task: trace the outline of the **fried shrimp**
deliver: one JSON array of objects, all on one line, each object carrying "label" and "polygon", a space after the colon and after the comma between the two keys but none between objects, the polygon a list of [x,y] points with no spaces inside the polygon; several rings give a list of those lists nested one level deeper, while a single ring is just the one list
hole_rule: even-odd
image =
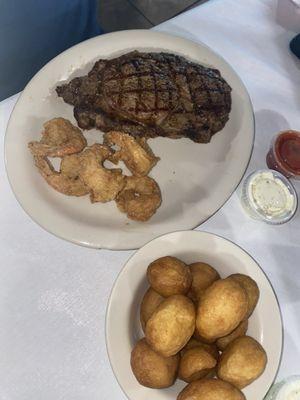
[{"label": "fried shrimp", "polygon": [[71,122],[63,118],[55,118],[44,123],[44,130],[42,133],[42,137],[40,141],[33,141],[28,144],[28,146],[33,155],[37,156],[60,157],[71,154],[78,153],[86,147],[87,143],[80,129],[71,124]]},{"label": "fried shrimp", "polygon": [[121,169],[108,169],[103,166],[104,161],[113,153],[107,146],[99,144],[94,144],[93,146],[89,147],[80,155],[81,165],[80,177],[85,184],[90,190],[90,198],[92,203],[97,202],[107,202],[115,199],[119,192],[124,188],[126,181]]},{"label": "fried shrimp", "polygon": [[71,179],[75,179],[79,178],[79,172],[81,169],[81,165],[80,154],[71,154],[73,155],[68,155],[63,157],[61,160],[60,168],[60,172],[64,175],[70,177]]},{"label": "fried shrimp", "polygon": [[[69,121],[63,118],[55,118],[44,123],[44,130],[40,141],[31,141],[28,146],[34,158],[34,162],[40,173],[48,184],[57,191],[68,196],[83,196],[89,194],[91,203],[100,202],[104,203],[115,200],[119,209],[132,219],[138,221],[147,221],[154,214],[161,203],[161,193],[158,184],[146,175],[160,159],[155,156],[144,138],[134,138],[126,133],[115,131],[107,132],[104,136],[104,144],[97,143],[87,147],[87,142],[82,132]],[[104,164],[106,160],[117,164],[122,160],[133,175],[129,177],[125,176],[120,168],[107,168]],[[51,157],[61,158],[60,169],[56,170],[52,164]],[[118,147],[117,151],[114,146]]]},{"label": "fried shrimp", "polygon": [[60,171],[56,171],[50,161],[45,157],[38,156],[34,156],[35,165],[38,169],[40,173],[49,185],[56,190],[61,193],[70,196],[83,196],[89,193],[89,189],[88,188],[79,177],[80,163],[76,155],[66,156],[62,161]]},{"label": "fried shrimp", "polygon": [[143,177],[133,177],[126,177],[126,186],[117,197],[116,200],[117,205],[120,211],[126,213],[130,219],[138,221],[148,221],[161,204],[161,193],[158,184],[151,178],[147,176]]},{"label": "fried shrimp", "polygon": [[115,151],[109,160],[116,164],[121,160],[122,160],[133,175],[138,176],[146,176],[159,160],[159,158],[154,155],[151,149],[148,145],[146,139],[136,139],[130,135],[122,132],[115,131],[111,131],[104,134],[104,143],[108,145],[117,145],[119,148],[119,150]]}]

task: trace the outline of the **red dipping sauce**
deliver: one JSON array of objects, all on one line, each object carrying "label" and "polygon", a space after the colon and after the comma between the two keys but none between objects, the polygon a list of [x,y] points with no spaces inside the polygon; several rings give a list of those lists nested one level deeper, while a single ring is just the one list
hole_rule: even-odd
[{"label": "red dipping sauce", "polygon": [[267,155],[266,161],[269,168],[276,170],[280,172],[287,177],[290,178],[300,179],[300,132],[291,130],[290,130],[279,133],[273,140],[269,152]]}]

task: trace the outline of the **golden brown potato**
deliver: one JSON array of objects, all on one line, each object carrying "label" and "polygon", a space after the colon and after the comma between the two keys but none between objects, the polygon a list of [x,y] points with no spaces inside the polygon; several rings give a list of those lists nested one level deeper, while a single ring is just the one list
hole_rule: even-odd
[{"label": "golden brown potato", "polygon": [[202,378],[213,372],[214,372],[214,368],[217,364],[217,360],[203,347],[198,346],[184,351],[181,357],[179,365],[178,376],[181,379],[187,382],[191,382]]},{"label": "golden brown potato", "polygon": [[245,335],[247,331],[248,327],[248,320],[245,320],[241,322],[235,330],[234,330],[228,335],[218,339],[216,342],[218,349],[222,351],[225,349],[228,344],[238,337]]},{"label": "golden brown potato", "polygon": [[261,345],[254,339],[248,336],[243,336],[236,339],[227,346],[221,356],[218,366],[217,373],[219,378],[223,380],[231,383],[235,386],[241,389],[250,384],[262,374],[266,366],[267,360],[267,356],[265,351]]},{"label": "golden brown potato", "polygon": [[243,393],[232,385],[230,383],[222,381],[218,379],[212,379],[205,378],[200,380],[195,381],[187,385],[180,393],[177,398],[177,400],[246,400],[246,399]]},{"label": "golden brown potato", "polygon": [[212,283],[220,278],[220,276],[216,270],[208,264],[201,262],[195,262],[197,263],[189,264],[189,268],[192,275],[192,282],[191,287],[188,293],[188,297],[190,297],[194,302],[198,302],[205,289],[209,287]]},{"label": "golden brown potato", "polygon": [[[193,335],[194,338],[199,341],[203,343],[210,344],[212,344],[216,342],[216,338],[209,339],[202,336],[198,333],[197,329],[196,328],[195,331]],[[196,309],[196,311],[198,307],[197,305]]]},{"label": "golden brown potato", "polygon": [[241,285],[232,279],[222,279],[214,282],[204,293],[199,303],[197,311],[196,326],[198,334],[206,340],[213,340],[225,336],[234,330],[245,317],[248,310],[248,300],[246,292]]},{"label": "golden brown potato", "polygon": [[165,357],[173,355],[180,351],[186,344],[193,334],[195,327],[195,310],[194,305],[190,299],[182,295],[175,295],[167,298],[158,306],[148,321],[146,327],[146,339],[149,345],[156,351]]},{"label": "golden brown potato", "polygon": [[147,273],[147,277],[150,284],[153,289],[157,292],[164,297],[167,297],[178,294],[186,294],[191,286],[192,281],[192,277],[190,272],[187,266],[183,262],[176,258],[171,256],[167,256],[158,259],[154,261],[148,266]]},{"label": "golden brown potato", "polygon": [[158,306],[164,299],[161,295],[156,292],[150,287],[146,292],[141,303],[140,310],[140,320],[142,327],[142,328],[145,333],[146,324],[149,319],[153,313],[154,311]]},{"label": "golden brown potato", "polygon": [[131,366],[133,373],[140,384],[147,387],[154,388],[165,388],[171,386],[176,379],[180,356],[176,355],[167,358],[163,357],[151,349],[144,338],[137,342],[131,353]]},{"label": "golden brown potato", "polygon": [[217,361],[219,357],[219,352],[217,347],[215,343],[210,344],[204,343],[197,340],[193,338],[192,337],[183,349],[182,348],[181,354],[182,354],[187,350],[197,347],[201,347],[205,349],[208,353],[209,352]]},{"label": "golden brown potato", "polygon": [[256,283],[253,279],[246,275],[242,274],[234,274],[227,277],[233,279],[237,281],[244,288],[247,293],[248,297],[248,311],[246,317],[248,319],[250,315],[251,315],[257,304],[259,297],[259,289]]}]

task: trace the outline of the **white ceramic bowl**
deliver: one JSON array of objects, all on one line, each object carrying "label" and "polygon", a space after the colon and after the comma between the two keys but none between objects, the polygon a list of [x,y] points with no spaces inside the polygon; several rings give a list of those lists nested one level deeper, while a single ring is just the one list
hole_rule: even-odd
[{"label": "white ceramic bowl", "polygon": [[185,385],[185,383],[178,380],[174,386],[161,390],[151,389],[141,386],[136,380],[130,368],[130,354],[135,342],[143,336],[139,321],[139,306],[144,293],[147,287],[146,270],[150,262],[162,256],[173,255],[183,260],[187,264],[198,261],[204,261],[215,267],[223,278],[232,273],[243,273],[251,276],[258,284],[260,291],[260,298],[257,306],[249,321],[248,334],[260,342],[267,352],[268,362],[266,369],[262,376],[243,390],[248,400],[262,400],[273,382],[276,376],[280,361],[282,349],[282,322],[278,303],[273,290],[263,271],[250,255],[233,243],[219,236],[205,232],[193,231],[181,231],[164,235],[153,240],[145,245],[130,258],[119,275],[113,287],[107,309],[106,324],[106,337],[108,354],[114,374],[124,392],[130,400],[147,400],[155,396],[155,400],[174,400]]}]

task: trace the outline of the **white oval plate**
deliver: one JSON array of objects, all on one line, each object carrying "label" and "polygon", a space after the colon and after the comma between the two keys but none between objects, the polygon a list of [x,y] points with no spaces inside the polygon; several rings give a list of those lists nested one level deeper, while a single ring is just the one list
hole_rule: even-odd
[{"label": "white oval plate", "polygon": [[[205,45],[163,33],[145,30],[117,32],[93,38],[66,51],[51,61],[30,81],[17,102],[8,125],[5,143],[6,166],[10,183],[18,201],[31,218],[48,231],[62,238],[79,244],[97,248],[124,249],[138,248],[156,236],[179,229],[191,229],[203,222],[218,210],[233,192],[241,179],[249,161],[253,145],[254,133],[253,111],[247,91],[238,76],[228,64]],[[148,141],[153,150],[161,159],[150,175],[159,183],[162,193],[162,204],[151,220],[145,223],[135,222],[127,219],[126,215],[119,212],[114,202],[103,204],[91,204],[88,197],[78,198],[64,196],[47,185],[36,169],[27,147],[28,141],[39,140],[43,122],[57,116],[68,118],[74,123],[73,108],[55,95],[55,89],[59,82],[87,73],[98,58],[111,58],[134,49],[149,51],[167,51],[185,56],[189,59],[217,68],[232,87],[232,97],[233,103],[229,121],[222,132],[217,133],[209,144],[196,144],[188,139],[173,140],[165,138],[158,138]],[[94,130],[85,132],[89,143],[102,140],[102,134],[98,131]]]},{"label": "white oval plate", "polygon": [[233,273],[243,273],[252,277],[258,284],[260,291],[260,298],[257,306],[249,321],[248,334],[260,342],[266,351],[268,358],[268,364],[262,376],[243,390],[248,400],[262,400],[276,377],[281,358],[283,334],[280,310],[276,297],[270,283],[262,270],[252,257],[235,244],[219,236],[205,232],[193,231],[182,231],[168,234],[155,239],[145,245],[130,258],[118,276],[111,293],[107,309],[106,320],[106,339],[108,355],[116,378],[124,392],[130,400],[147,400],[151,398],[158,400],[174,400],[186,384],[178,380],[171,388],[160,390],[154,390],[141,386],[136,380],[131,371],[130,364],[130,354],[135,342],[143,336],[139,320],[139,306],[147,287],[146,272],[148,264],[159,257],[169,255],[176,256],[188,264],[198,261],[203,261],[215,267],[223,278]]}]

